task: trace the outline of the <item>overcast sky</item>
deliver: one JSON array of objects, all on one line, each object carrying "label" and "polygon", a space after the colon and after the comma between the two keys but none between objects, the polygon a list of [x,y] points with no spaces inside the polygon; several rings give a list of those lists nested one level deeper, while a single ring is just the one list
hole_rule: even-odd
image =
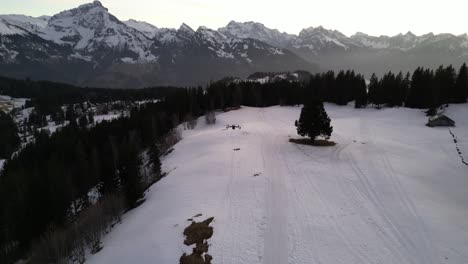
[{"label": "overcast sky", "polygon": [[[103,5],[107,7],[109,11],[121,20],[133,19],[145,21],[160,27],[171,27],[178,28],[183,21],[195,29],[202,25],[215,29],[225,25],[231,20],[243,22],[252,21],[260,22],[271,28],[275,28],[289,33],[298,34],[302,28],[321,25],[329,29],[336,29],[349,36],[359,31],[373,35],[394,35],[411,31],[419,36],[428,32],[462,34],[468,32],[468,0],[319,0],[285,0],[281,1],[265,0],[116,0],[102,0]],[[33,16],[46,15],[52,15],[60,11],[73,8],[83,3],[93,2],[90,0],[0,0],[0,14],[25,14]]]}]

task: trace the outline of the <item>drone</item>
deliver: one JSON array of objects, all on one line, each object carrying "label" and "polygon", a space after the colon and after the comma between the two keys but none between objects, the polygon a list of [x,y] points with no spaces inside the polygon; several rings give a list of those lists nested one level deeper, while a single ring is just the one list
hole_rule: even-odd
[{"label": "drone", "polygon": [[228,125],[227,124],[226,129],[232,128],[231,129],[235,130],[237,127],[240,131],[241,127],[240,125]]}]

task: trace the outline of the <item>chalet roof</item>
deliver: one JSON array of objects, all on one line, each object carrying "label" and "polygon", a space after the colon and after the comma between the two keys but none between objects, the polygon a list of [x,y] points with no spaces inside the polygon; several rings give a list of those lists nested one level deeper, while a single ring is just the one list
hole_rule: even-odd
[{"label": "chalet roof", "polygon": [[452,123],[455,123],[455,121],[443,114],[439,114],[435,115],[429,118],[429,121],[444,120],[448,121]]}]

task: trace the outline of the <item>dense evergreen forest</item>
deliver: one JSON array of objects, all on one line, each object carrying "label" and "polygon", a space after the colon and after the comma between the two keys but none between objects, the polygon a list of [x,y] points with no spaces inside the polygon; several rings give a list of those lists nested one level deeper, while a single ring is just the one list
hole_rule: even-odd
[{"label": "dense evergreen forest", "polygon": [[0,159],[10,157],[18,147],[20,143],[20,139],[18,135],[18,131],[14,121],[11,116],[1,111],[0,112]]},{"label": "dense evergreen forest", "polygon": [[207,89],[210,102],[214,103],[215,109],[233,105],[261,106],[282,105],[293,105],[302,104],[311,97],[327,102],[344,105],[354,101],[357,108],[365,107],[369,105],[377,107],[388,106],[403,106],[413,108],[435,108],[443,104],[452,103],[461,103],[466,102],[468,95],[468,72],[466,64],[463,64],[458,72],[451,66],[445,67],[441,66],[436,70],[417,68],[412,75],[400,73],[396,74],[389,72],[379,79],[375,74],[370,79],[370,83],[366,85],[365,77],[352,71],[341,71],[337,74],[332,71],[312,75],[309,82],[300,82],[278,81],[264,84],[252,82],[219,82],[211,84]]},{"label": "dense evergreen forest", "polygon": [[18,98],[29,98],[33,99],[25,106],[29,107],[34,106],[39,113],[48,115],[58,111],[60,106],[88,101],[94,103],[99,103],[117,101],[134,101],[145,100],[155,98],[159,98],[169,90],[174,89],[171,87],[156,87],[141,89],[115,89],[78,87],[71,85],[46,81],[19,80],[2,77],[0,77],[0,94]]},{"label": "dense evergreen forest", "polygon": [[[276,105],[300,105],[310,98],[342,105],[354,101],[357,108],[369,106],[404,106],[416,108],[434,108],[442,104],[466,102],[468,94],[468,73],[465,63],[458,72],[451,66],[439,68],[435,71],[421,68],[416,69],[413,74],[389,73],[380,78],[373,75],[367,86],[364,77],[351,71],[329,72],[312,75],[309,82],[278,81],[263,83],[247,81],[220,81],[212,83],[205,88],[185,88],[163,87],[138,90],[122,90],[79,88],[68,85],[48,82],[37,82],[0,78],[0,94],[32,99],[26,107],[34,106],[40,115],[63,115],[70,124],[52,134],[35,131],[34,141],[23,147],[20,152],[7,161],[0,177],[0,259],[2,263],[7,263],[29,252],[38,259],[45,258],[34,254],[42,253],[48,258],[70,258],[82,260],[84,250],[77,252],[81,244],[63,243],[66,248],[60,254],[41,243],[51,238],[54,230],[76,230],[76,225],[88,229],[96,223],[90,224],[90,212],[96,212],[101,220],[108,216],[110,223],[119,217],[124,210],[136,206],[143,196],[144,188],[161,178],[159,155],[167,150],[167,138],[173,136],[174,128],[183,122],[193,122],[198,117],[214,111],[242,105],[262,107]],[[63,106],[86,101],[103,102],[121,100],[130,100],[159,99],[159,101],[131,107],[130,114],[111,121],[104,121],[93,126],[87,126],[82,115],[68,115],[63,112]],[[10,117],[2,112],[0,119],[2,126],[1,151],[11,155],[12,148],[5,144],[16,132]],[[99,250],[100,239],[96,239],[96,232],[105,232],[92,230],[78,233],[91,234],[82,239],[92,245],[93,251]],[[67,233],[67,241],[79,241],[77,232]],[[90,190],[96,190],[98,202],[89,200]],[[149,179],[142,171],[148,166],[152,167]],[[8,131],[2,127],[9,127]]]}]

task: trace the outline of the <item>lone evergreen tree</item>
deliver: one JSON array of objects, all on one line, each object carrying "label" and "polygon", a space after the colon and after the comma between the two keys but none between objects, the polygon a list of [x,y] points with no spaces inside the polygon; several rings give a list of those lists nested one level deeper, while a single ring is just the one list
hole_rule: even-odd
[{"label": "lone evergreen tree", "polygon": [[332,126],[330,124],[330,119],[323,106],[323,102],[315,100],[312,100],[304,105],[301,111],[299,120],[294,121],[297,128],[297,133],[302,136],[310,137],[311,141],[314,142],[317,136],[323,136],[328,139],[330,137],[333,130]]},{"label": "lone evergreen tree", "polygon": [[458,74],[455,85],[455,89],[454,102],[459,103],[463,103],[467,101],[468,93],[468,70],[465,62],[461,67]]},{"label": "lone evergreen tree", "polygon": [[152,164],[152,170],[154,174],[154,178],[160,179],[159,178],[161,174],[161,164],[159,156],[160,154],[157,144],[153,143],[150,147],[149,150],[148,155],[149,153],[149,160]]}]

